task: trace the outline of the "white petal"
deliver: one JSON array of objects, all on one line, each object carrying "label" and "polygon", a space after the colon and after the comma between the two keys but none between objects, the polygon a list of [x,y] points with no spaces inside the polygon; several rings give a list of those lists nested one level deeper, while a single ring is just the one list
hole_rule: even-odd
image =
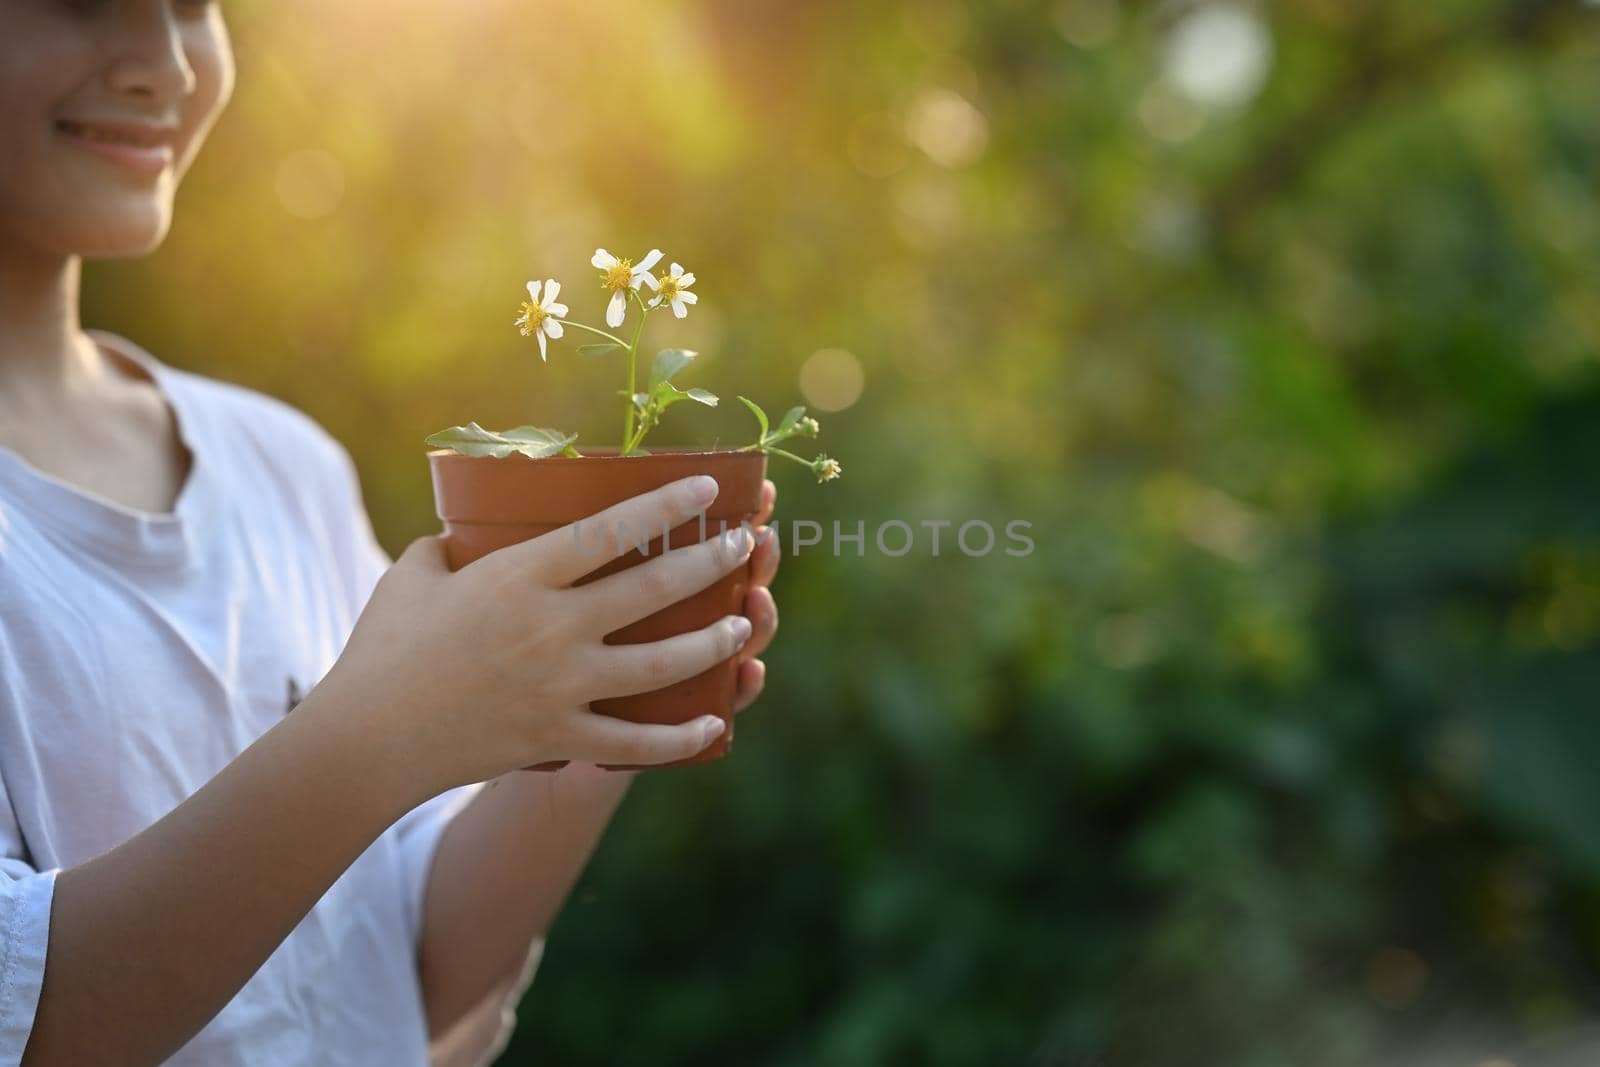
[{"label": "white petal", "polygon": [[682,291],[678,295],[679,299],[688,304],[695,304],[698,300],[698,295],[692,292]]},{"label": "white petal", "polygon": [[548,315],[555,316],[566,316],[569,310],[568,306],[562,303],[549,303],[544,306],[544,309]]},{"label": "white petal", "polygon": [[541,360],[547,362],[547,342],[544,333],[541,331],[536,333],[540,349]]},{"label": "white petal", "polygon": [[652,249],[633,269],[635,273],[648,272],[662,258],[663,254],[660,249]]},{"label": "white petal", "polygon": [[670,275],[675,278],[682,277],[684,272],[682,266],[676,262],[672,262],[670,266]]},{"label": "white petal", "polygon": [[551,339],[558,339],[562,337],[564,332],[562,324],[557,320],[553,318],[547,318],[543,324],[543,330]]},{"label": "white petal", "polygon": [[607,325],[613,328],[621,326],[624,320],[626,303],[625,291],[617,290],[613,295],[608,306],[606,317]]},{"label": "white petal", "polygon": [[535,280],[531,280],[526,283],[527,290],[531,300],[535,305],[539,304],[541,283]]},{"label": "white petal", "polygon": [[646,273],[641,275],[636,276],[635,280],[646,284],[654,291],[659,291],[660,287],[659,282],[653,275]]},{"label": "white petal", "polygon": [[682,293],[679,298],[672,300],[672,306],[675,316],[680,319],[685,318],[687,314],[687,309],[682,299]]},{"label": "white petal", "polygon": [[691,272],[683,274],[679,279],[679,288],[686,288],[693,285],[697,277]]},{"label": "white petal", "polygon": [[658,306],[664,298],[659,293],[648,302],[647,306],[653,308]]},{"label": "white petal", "polygon": [[604,270],[613,266],[618,262],[617,258],[602,248],[596,250],[591,262],[594,267]]},{"label": "white petal", "polygon": [[560,290],[561,286],[559,282],[553,279],[549,279],[546,284],[545,295],[545,302],[550,303],[555,301]]}]

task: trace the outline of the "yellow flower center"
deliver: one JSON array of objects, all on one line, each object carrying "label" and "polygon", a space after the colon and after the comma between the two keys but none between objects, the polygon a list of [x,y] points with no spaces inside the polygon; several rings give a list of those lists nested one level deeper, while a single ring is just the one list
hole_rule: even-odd
[{"label": "yellow flower center", "polygon": [[659,288],[658,292],[663,301],[670,302],[676,298],[681,290],[680,281],[669,274],[663,274],[658,277]]},{"label": "yellow flower center", "polygon": [[602,283],[604,288],[615,290],[623,290],[632,287],[632,261],[627,259],[621,259],[603,272]]},{"label": "yellow flower center", "polygon": [[540,306],[532,302],[524,301],[521,308],[524,319],[523,331],[525,335],[530,335],[541,327],[542,323],[549,317],[547,312]]}]

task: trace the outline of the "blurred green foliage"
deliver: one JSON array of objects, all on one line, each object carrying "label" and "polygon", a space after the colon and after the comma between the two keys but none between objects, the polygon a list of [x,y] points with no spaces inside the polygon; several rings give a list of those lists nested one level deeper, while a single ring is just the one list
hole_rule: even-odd
[{"label": "blurred green foliage", "polygon": [[[1600,123],[1600,9],[1571,0],[1282,0],[1274,2],[703,0],[620,7],[559,0],[259,2],[230,6],[242,67],[235,105],[186,186],[174,235],[152,263],[96,268],[88,316],[178,363],[265,389],[306,409],[351,447],[389,549],[435,528],[421,437],[451,423],[555,425],[612,444],[614,367],[556,345],[546,366],[510,325],[525,277],[562,278],[574,315],[599,318],[588,253],[662,248],[700,276],[701,305],[663,340],[704,350],[693,384],[784,408],[816,349],[846,348],[864,371],[860,401],[821,420],[847,477],[824,489],[779,468],[781,516],[824,522],[1030,519],[1038,549],[1026,559],[918,547],[904,558],[811,550],[786,560],[775,590],[784,615],[762,702],[741,722],[736,754],[714,767],[644,776],[561,920],[503,1063],[1320,1064],[1467,1062],[1549,1046],[1593,1017],[1600,984],[1600,468]],[[747,440],[747,415],[730,405],[668,417],[654,444]]]}]

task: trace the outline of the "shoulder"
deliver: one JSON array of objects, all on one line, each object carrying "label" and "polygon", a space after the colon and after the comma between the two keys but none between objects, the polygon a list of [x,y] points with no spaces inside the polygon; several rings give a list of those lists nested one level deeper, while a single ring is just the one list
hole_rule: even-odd
[{"label": "shoulder", "polygon": [[186,392],[192,407],[203,409],[213,429],[234,440],[246,442],[265,455],[289,462],[309,458],[320,463],[341,463],[349,459],[345,447],[310,415],[279,398],[243,385],[175,368],[168,368],[168,373]]}]

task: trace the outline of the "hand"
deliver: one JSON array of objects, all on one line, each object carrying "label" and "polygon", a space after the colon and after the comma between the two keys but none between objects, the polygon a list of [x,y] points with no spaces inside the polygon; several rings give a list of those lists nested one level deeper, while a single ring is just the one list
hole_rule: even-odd
[{"label": "hand", "polygon": [[751,577],[744,604],[744,615],[752,621],[753,633],[738,654],[740,663],[733,713],[737,714],[748,708],[759,696],[764,686],[765,664],[758,657],[771,642],[778,626],[778,612],[770,587],[781,559],[781,549],[775,528],[765,525],[774,513],[777,491],[771,479],[763,483],[760,509],[751,524],[757,536],[757,544],[751,556]]},{"label": "hand", "polygon": [[[751,555],[751,576],[744,603],[744,613],[752,622],[753,632],[738,654],[740,660],[737,687],[732,709],[734,716],[745,710],[760,696],[764,687],[765,665],[757,656],[770,644],[778,626],[778,611],[769,587],[782,557],[776,529],[765,526],[774,512],[777,490],[771,479],[763,483],[760,507],[750,524],[757,536],[757,543]],[[631,778],[637,771],[609,771],[586,762],[572,762],[555,774],[552,790],[570,791],[573,797],[586,798],[596,787],[612,797],[617,778]]]},{"label": "hand", "polygon": [[[724,728],[711,714],[679,725],[635,724],[589,711],[589,701],[647,692],[693,676],[738,653],[754,630],[751,621],[735,614],[699,630],[647,644],[606,645],[604,635],[709,586],[749,558],[754,546],[744,528],[663,555],[577,588],[569,585],[621,551],[626,530],[672,528],[699,514],[716,494],[715,481],[701,475],[632,498],[582,521],[582,552],[572,525],[489,554],[451,574],[440,536],[424,537],[412,543],[378,584],[342,655],[322,683],[371,716],[370,729],[393,744],[435,792],[546,760],[654,764],[686,758],[704,749]],[[595,529],[604,531],[605,550],[595,549]]]}]

